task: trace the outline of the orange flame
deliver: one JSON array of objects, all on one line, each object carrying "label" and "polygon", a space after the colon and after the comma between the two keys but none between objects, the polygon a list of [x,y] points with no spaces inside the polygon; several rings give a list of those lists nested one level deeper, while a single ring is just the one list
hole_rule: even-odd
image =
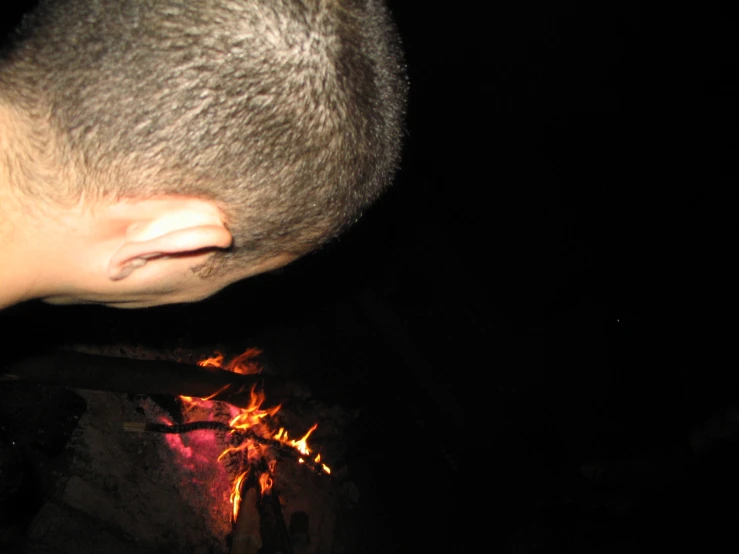
[{"label": "orange flame", "polygon": [[230,501],[233,506],[233,520],[235,523],[239,511],[242,499],[241,494],[241,485],[243,481],[248,474],[248,470],[246,470],[237,477],[234,484],[230,497]]},{"label": "orange flame", "polygon": [[206,397],[200,399],[203,401],[208,401],[212,399],[225,390],[230,387],[230,384],[227,384],[212,394]]},{"label": "orange flame", "polygon": [[271,490],[273,484],[273,480],[268,472],[263,472],[259,477],[260,490],[262,495],[263,495]]},{"label": "orange flame", "polygon": [[224,357],[222,353],[216,353],[216,355],[212,357],[199,361],[197,364],[203,367],[212,367],[221,368]]},{"label": "orange flame", "polygon": [[[299,440],[292,440],[289,444],[293,446],[301,453],[307,456],[311,452],[307,445],[307,439],[311,434],[317,427],[317,423],[312,426],[304,436]],[[287,442],[287,437],[285,437],[285,442]]]},{"label": "orange flame", "polygon": [[250,348],[224,365],[224,354],[218,353],[214,356],[198,362],[198,365],[205,367],[214,367],[221,368],[234,373],[243,374],[256,374],[261,372],[261,368],[254,359],[263,353],[258,348]]},{"label": "orange flame", "polygon": [[[301,454],[307,457],[312,453],[306,441],[318,425],[313,425],[300,440],[290,440],[286,429],[280,428],[275,434],[264,421],[273,416],[281,409],[281,405],[263,409],[262,405],[266,398],[262,391],[256,391],[256,385],[250,389],[249,405],[244,408],[231,407],[233,416],[229,424],[233,430],[250,430],[265,438],[271,438],[293,447]],[[259,349],[251,348],[224,365],[224,355],[220,353],[198,362],[198,365],[205,367],[215,367],[241,374],[255,374],[260,372],[261,368],[254,359],[262,353]],[[248,439],[240,445],[224,449],[217,459],[221,460],[228,454],[246,451],[248,459],[254,459],[263,455],[264,447],[254,441]],[[249,473],[247,469],[235,479],[229,499],[233,506],[232,517],[236,521],[242,500],[241,487]],[[227,385],[207,397],[199,399],[187,396],[180,396],[188,412],[195,407],[208,408],[212,406],[213,398],[230,386]],[[276,461],[272,459],[269,463],[269,471],[262,473],[258,479],[262,495],[269,492],[273,485],[273,477]],[[325,473],[330,473],[329,467],[322,463],[320,453],[314,457],[314,463],[320,463]],[[305,463],[304,458],[299,458],[299,463]]]},{"label": "orange flame", "polygon": [[281,404],[266,410],[261,410],[260,408],[265,399],[265,395],[262,391],[256,392],[256,385],[253,385],[250,391],[250,401],[247,407],[240,410],[241,412],[230,421],[230,426],[236,429],[245,430],[261,423],[261,419],[265,417],[272,416],[280,410]]}]

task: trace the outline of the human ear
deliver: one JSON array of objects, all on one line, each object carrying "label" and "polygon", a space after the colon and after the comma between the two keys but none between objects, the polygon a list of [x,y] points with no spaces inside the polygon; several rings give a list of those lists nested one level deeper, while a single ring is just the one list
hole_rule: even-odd
[{"label": "human ear", "polygon": [[[231,246],[233,239],[229,230],[221,223],[188,223],[186,218],[179,224],[176,219],[168,218],[168,222],[162,225],[160,221],[153,221],[143,226],[144,232],[138,232],[143,227],[137,227],[135,231],[127,234],[125,242],[111,257],[108,267],[108,279],[116,281],[125,279],[138,269],[143,267],[152,260],[168,258],[198,257],[215,250],[225,249]],[[155,229],[154,234],[149,231]]]}]

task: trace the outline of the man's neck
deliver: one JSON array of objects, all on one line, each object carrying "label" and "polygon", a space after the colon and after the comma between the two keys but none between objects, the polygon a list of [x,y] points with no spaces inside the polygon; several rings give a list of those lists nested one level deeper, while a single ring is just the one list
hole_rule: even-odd
[{"label": "man's neck", "polygon": [[38,297],[43,285],[40,280],[40,268],[44,258],[38,250],[39,244],[35,237],[39,230],[36,226],[37,219],[24,211],[23,205],[4,182],[0,181],[0,309]]},{"label": "man's neck", "polygon": [[0,161],[0,309],[35,297],[35,290],[38,284],[37,269],[40,258],[35,250],[38,246],[32,235],[39,222],[27,208],[33,204],[22,197],[21,188],[23,184],[18,180],[26,178],[27,168],[20,163],[24,158],[26,139],[24,120],[15,109],[0,101],[0,151],[3,155]]}]

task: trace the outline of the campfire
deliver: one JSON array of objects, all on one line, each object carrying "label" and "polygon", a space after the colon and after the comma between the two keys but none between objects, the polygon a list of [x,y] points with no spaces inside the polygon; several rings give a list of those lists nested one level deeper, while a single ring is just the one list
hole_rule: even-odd
[{"label": "campfire", "polygon": [[[250,547],[254,552],[262,545],[259,533],[259,512],[254,503],[262,510],[271,509],[273,518],[282,519],[273,484],[278,461],[288,459],[304,465],[317,474],[330,474],[330,468],[322,462],[320,453],[313,453],[307,441],[319,424],[315,423],[298,439],[290,439],[288,430],[275,424],[275,419],[281,408],[281,404],[265,408],[266,395],[254,384],[250,387],[248,404],[243,407],[213,399],[233,385],[227,384],[203,399],[180,395],[185,421],[179,424],[163,416],[159,422],[124,422],[124,430],[132,432],[156,432],[165,434],[169,446],[188,460],[192,458],[192,451],[180,435],[204,431],[225,434],[229,443],[212,463],[225,462],[231,468],[238,467],[229,497],[232,506],[231,519],[235,529],[233,537],[234,547],[231,552],[248,552]],[[262,353],[253,347],[226,363],[223,353],[200,361],[197,365],[222,369],[241,375],[259,375],[262,369],[255,359]],[[244,498],[249,498],[249,509],[239,523],[240,509]],[[246,545],[242,551],[236,547],[240,540]],[[210,463],[200,455],[199,463]],[[284,527],[283,521],[278,528]]]},{"label": "campfire", "polygon": [[[332,453],[331,460],[342,460],[339,429],[348,420],[339,407],[329,408],[313,398],[303,385],[262,369],[261,351],[253,348],[230,360],[220,354],[199,360],[198,354],[165,353],[163,358],[111,349],[102,353],[98,347],[93,354],[80,349],[21,359],[7,366],[1,378],[7,381],[71,385],[87,406],[70,445],[70,464],[49,508],[41,510],[30,531],[32,539],[46,544],[45,526],[83,512],[122,529],[121,535],[158,543],[162,540],[194,552],[256,552],[263,545],[262,552],[325,551],[334,539],[334,528],[339,504],[356,502],[345,464],[332,474],[322,454],[310,444],[319,428],[321,446]],[[73,509],[69,516],[56,510],[57,504]],[[310,548],[299,547],[301,540],[309,541]]]}]

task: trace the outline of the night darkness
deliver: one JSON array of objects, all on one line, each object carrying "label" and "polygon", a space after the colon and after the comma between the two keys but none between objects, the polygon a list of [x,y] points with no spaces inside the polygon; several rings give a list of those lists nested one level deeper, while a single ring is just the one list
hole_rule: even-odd
[{"label": "night darkness", "polygon": [[530,3],[475,12],[462,5],[395,2],[391,6],[404,40],[411,88],[404,159],[394,187],[340,240],[284,269],[243,282],[202,303],[129,312],[89,307],[17,306],[0,314],[6,357],[35,353],[63,344],[123,341],[150,346],[260,346],[274,369],[302,381],[324,402],[357,414],[347,460],[365,502],[368,552],[463,552],[477,543],[490,552],[636,552],[685,546],[711,551],[739,547],[739,368],[736,351],[737,70],[736,15],[703,8],[650,12],[622,3],[596,8],[592,2]]}]

